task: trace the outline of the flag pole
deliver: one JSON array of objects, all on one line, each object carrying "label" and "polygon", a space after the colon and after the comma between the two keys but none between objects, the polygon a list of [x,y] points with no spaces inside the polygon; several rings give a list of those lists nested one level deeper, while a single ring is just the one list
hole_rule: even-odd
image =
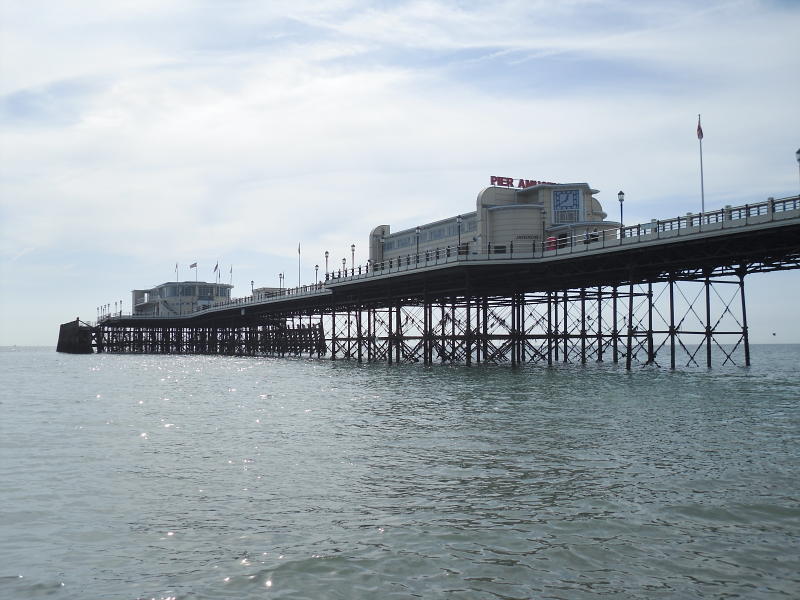
[{"label": "flag pole", "polygon": [[[702,115],[698,114],[697,136],[699,141],[700,161],[701,190],[701,214],[704,214],[705,210],[704,205],[704,183],[703,160],[702,143],[703,137],[703,133],[700,119]],[[702,216],[701,219],[702,222]]]},{"label": "flag pole", "polygon": [[298,289],[300,288],[300,284],[301,278],[300,274],[301,270],[300,263],[300,258],[301,252],[300,247],[300,243],[298,243]]}]

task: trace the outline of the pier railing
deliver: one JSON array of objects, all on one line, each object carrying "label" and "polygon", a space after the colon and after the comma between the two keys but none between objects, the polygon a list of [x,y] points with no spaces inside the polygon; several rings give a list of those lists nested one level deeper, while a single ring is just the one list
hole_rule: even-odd
[{"label": "pier railing", "polygon": [[800,216],[800,196],[777,199],[770,198],[765,202],[734,207],[728,206],[718,210],[697,214],[689,213],[685,215],[663,220],[655,219],[647,223],[611,228],[563,237],[549,237],[542,241],[506,240],[488,241],[482,252],[467,250],[465,245],[422,250],[418,253],[399,256],[383,261],[326,273],[326,284],[333,284],[450,263],[518,259],[547,258],[580,253],[675,237],[694,236],[706,234],[723,229],[753,225]]},{"label": "pier railing", "polygon": [[331,294],[329,286],[436,266],[466,262],[511,260],[516,259],[546,259],[672,238],[705,235],[717,231],[800,217],[800,195],[778,199],[770,198],[764,202],[733,207],[729,206],[717,210],[660,220],[556,238],[550,237],[541,241],[509,240],[488,240],[483,252],[473,252],[466,244],[422,250],[418,253],[394,257],[378,263],[371,263],[324,273],[325,280],[311,284],[265,292],[217,303],[178,315],[124,315],[120,312],[100,316],[98,323],[125,318],[160,319],[169,320],[260,304],[285,301],[292,298]]}]

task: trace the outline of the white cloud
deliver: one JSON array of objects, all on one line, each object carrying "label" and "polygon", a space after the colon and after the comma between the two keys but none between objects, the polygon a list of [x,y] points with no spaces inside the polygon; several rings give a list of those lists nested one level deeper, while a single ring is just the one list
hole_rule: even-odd
[{"label": "white cloud", "polygon": [[688,3],[481,3],[413,2],[401,4],[240,2],[151,4],[86,3],[48,10],[38,19],[36,3],[3,7],[1,82],[0,203],[3,218],[0,260],[22,263],[43,250],[64,248],[89,255],[113,252],[143,263],[175,257],[234,257],[254,252],[266,258],[247,279],[278,269],[268,261],[292,260],[302,240],[304,261],[317,261],[326,248],[340,255],[355,241],[360,253],[369,229],[383,222],[399,228],[469,210],[491,174],[589,183],[599,189],[607,212],[616,214],[616,190],[626,189],[626,215],[643,220],[697,210],[699,192],[695,114],[704,113],[707,204],[741,203],[796,191],[797,173],[792,154],[798,145],[800,84],[796,78],[800,11],[763,2],[718,3],[699,11]]}]

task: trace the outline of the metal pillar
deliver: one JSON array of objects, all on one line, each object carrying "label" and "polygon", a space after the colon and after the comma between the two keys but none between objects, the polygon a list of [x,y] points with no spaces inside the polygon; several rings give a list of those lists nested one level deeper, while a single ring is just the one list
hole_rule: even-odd
[{"label": "metal pillar", "polygon": [[363,349],[362,321],[362,312],[363,312],[360,308],[356,313],[356,319],[357,341],[357,360],[360,364],[363,359],[362,351]]},{"label": "metal pillar", "polygon": [[471,298],[469,294],[469,290],[468,289],[465,298],[465,308],[466,316],[465,333],[464,331],[465,340],[466,365],[471,367],[472,361],[472,341],[471,308]]},{"label": "metal pillar", "polygon": [[739,290],[741,302],[742,322],[742,330],[745,358],[745,365],[749,367],[751,363],[750,362],[749,334],[747,320],[744,279],[746,270],[741,266],[738,274],[739,280]]},{"label": "metal pillar", "polygon": [[711,347],[712,334],[711,321],[710,294],[711,288],[709,275],[706,270],[704,281],[705,291],[706,314],[705,331],[706,353],[706,358],[707,368],[711,368],[712,364]]},{"label": "metal pillar", "polygon": [[402,305],[399,299],[395,308],[395,359],[398,364],[401,362],[401,346],[403,342],[402,332],[401,317]]},{"label": "metal pillar", "polygon": [[674,276],[670,274],[668,285],[669,285],[669,309],[670,319],[669,328],[670,350],[670,368],[675,371],[676,365],[676,348],[675,344],[676,340],[675,317],[674,294],[674,289],[675,281]]},{"label": "metal pillar", "polygon": [[648,299],[648,312],[647,351],[647,364],[653,364],[655,361],[653,334],[653,298],[652,283],[648,281],[648,291],[647,295]]},{"label": "metal pillar", "polygon": [[336,360],[337,341],[336,334],[336,312],[334,308],[331,312],[331,360]]},{"label": "metal pillar", "polygon": [[602,318],[602,288],[598,285],[597,292],[597,312],[596,325],[597,347],[596,362],[602,362],[603,356],[603,340],[602,327],[603,323]]},{"label": "metal pillar", "polygon": [[548,366],[553,366],[553,320],[552,316],[553,308],[552,294],[549,290],[547,293],[547,354]]},{"label": "metal pillar", "polygon": [[393,361],[393,354],[392,356],[394,339],[393,334],[392,309],[392,305],[390,304],[387,309],[387,326],[388,330],[387,341],[387,361],[390,366]]},{"label": "metal pillar", "polygon": [[614,364],[618,364],[618,348],[619,340],[618,317],[618,287],[615,285],[612,292],[612,318],[613,320],[611,337],[613,346],[612,358]]},{"label": "metal pillar", "polygon": [[631,280],[629,285],[628,304],[628,319],[626,361],[626,370],[631,370],[632,362],[633,322],[633,280],[631,276]]},{"label": "metal pillar", "polygon": [[585,288],[581,288],[580,291],[581,319],[581,329],[580,333],[581,349],[581,364],[586,364],[586,339],[587,335],[586,326],[586,293]]},{"label": "metal pillar", "polygon": [[568,314],[569,316],[568,307],[568,295],[567,291],[564,291],[563,296],[563,362],[567,364],[569,355],[568,350],[569,335],[568,324]]}]

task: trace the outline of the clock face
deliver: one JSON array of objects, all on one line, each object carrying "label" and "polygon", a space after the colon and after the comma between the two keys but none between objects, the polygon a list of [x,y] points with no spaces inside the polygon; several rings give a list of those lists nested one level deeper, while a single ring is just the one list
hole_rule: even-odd
[{"label": "clock face", "polygon": [[579,210],[580,190],[555,190],[553,193],[554,211]]}]

